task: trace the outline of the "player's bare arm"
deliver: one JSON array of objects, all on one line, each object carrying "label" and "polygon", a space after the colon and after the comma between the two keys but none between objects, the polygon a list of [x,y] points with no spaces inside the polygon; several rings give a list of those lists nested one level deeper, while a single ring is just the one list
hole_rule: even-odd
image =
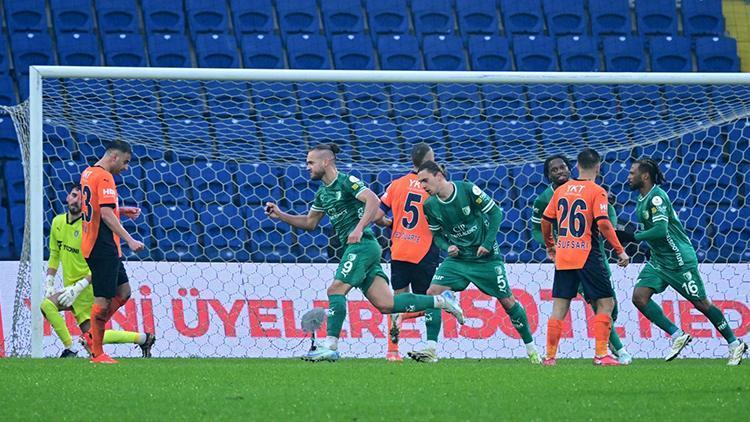
[{"label": "player's bare arm", "polygon": [[307,215],[295,215],[289,214],[281,210],[276,203],[271,202],[267,202],[265,206],[265,212],[268,217],[273,219],[277,219],[294,227],[309,231],[315,230],[318,226],[324,214],[323,212],[310,209]]},{"label": "player's bare arm", "polygon": [[356,198],[365,204],[363,214],[359,222],[349,235],[347,239],[348,244],[358,243],[361,239],[364,230],[375,218],[378,211],[382,212],[379,207],[380,201],[376,194],[368,189],[361,192]]},{"label": "player's bare arm", "polygon": [[134,220],[138,218],[141,214],[141,208],[137,207],[124,206],[119,208],[121,215],[122,215],[132,220]]},{"label": "player's bare arm", "polygon": [[116,215],[113,208],[107,207],[101,207],[101,219],[111,230],[121,238],[125,240],[129,248],[135,253],[144,249],[144,244],[141,242],[134,239],[125,229]]}]

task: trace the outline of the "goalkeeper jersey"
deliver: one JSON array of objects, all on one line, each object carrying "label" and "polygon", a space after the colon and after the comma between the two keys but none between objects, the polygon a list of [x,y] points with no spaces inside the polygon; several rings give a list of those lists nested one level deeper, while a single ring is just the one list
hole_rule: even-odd
[{"label": "goalkeeper jersey", "polygon": [[49,241],[49,245],[50,255],[48,263],[49,268],[57,269],[62,262],[63,274],[63,280],[64,286],[69,286],[89,275],[90,275],[90,270],[81,252],[82,230],[82,218],[80,217],[71,222],[67,221],[68,217],[67,212],[56,216],[53,220],[50,232]]}]

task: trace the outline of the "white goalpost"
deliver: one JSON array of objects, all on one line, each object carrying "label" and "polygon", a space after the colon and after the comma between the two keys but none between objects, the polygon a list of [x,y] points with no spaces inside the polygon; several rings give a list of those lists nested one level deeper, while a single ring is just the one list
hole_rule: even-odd
[{"label": "white goalpost", "polygon": [[[120,198],[129,205],[144,205],[144,218],[125,227],[147,242],[147,253],[124,255],[133,290],[132,306],[119,311],[113,323],[125,327],[157,331],[156,357],[289,357],[302,353],[299,316],[312,307],[325,307],[325,286],[330,282],[340,249],[327,226],[309,234],[263,219],[261,203],[275,199],[289,212],[305,213],[317,186],[303,170],[306,150],[321,141],[341,144],[340,170],[357,175],[380,196],[389,181],[409,171],[409,145],[426,140],[435,149],[437,160],[447,164],[452,178],[471,180],[487,191],[506,211],[498,236],[514,291],[529,313],[537,345],[544,344],[544,324],[550,312],[551,266],[531,234],[530,212],[534,198],[547,186],[540,163],[550,154],[563,153],[572,159],[583,146],[595,148],[605,157],[602,182],[610,189],[622,225],[633,225],[636,196],[624,187],[631,159],[653,155],[662,165],[669,182],[666,188],[699,254],[707,290],[741,334],[750,328],[750,256],[748,252],[750,176],[750,74],[505,72],[447,72],[145,68],[31,66],[29,103],[2,109],[13,117],[21,145],[26,186],[24,245],[14,286],[13,312],[9,355],[43,357],[56,352],[55,336],[46,335],[40,307],[47,236],[45,228],[54,213],[63,212],[61,189],[94,161],[105,142],[119,138],[134,145],[133,167],[118,183]],[[446,322],[440,338],[445,357],[525,357],[517,337],[493,301],[470,289],[460,298],[468,310],[466,327]],[[618,322],[625,344],[636,357],[660,357],[668,342],[658,329],[645,323],[629,299],[647,250],[642,245],[631,268],[612,270],[620,305]],[[379,357],[385,352],[385,322],[353,291],[342,349],[344,356]],[[694,330],[700,339],[687,356],[722,357],[721,339],[671,291],[657,298],[683,329]],[[568,338],[562,343],[560,355],[582,357],[590,350],[583,303],[575,302]],[[406,348],[416,344],[425,331],[422,321],[407,327]],[[378,230],[379,241],[387,248],[387,233]],[[123,346],[115,346],[122,356],[134,353]]]}]

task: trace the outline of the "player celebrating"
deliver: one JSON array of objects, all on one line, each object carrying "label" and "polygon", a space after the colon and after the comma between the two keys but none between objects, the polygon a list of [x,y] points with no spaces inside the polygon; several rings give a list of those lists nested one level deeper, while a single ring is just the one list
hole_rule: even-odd
[{"label": "player celebrating", "polygon": [[[515,299],[511,292],[496,237],[503,215],[502,211],[496,203],[477,186],[469,182],[451,182],[447,180],[445,170],[433,161],[426,161],[418,168],[418,178],[422,186],[430,196],[424,203],[424,212],[436,246],[448,252],[448,258],[441,263],[434,276],[427,294],[438,295],[451,291],[463,291],[472,283],[484,293],[497,299],[504,309],[526,345],[527,353],[532,363],[541,363],[540,357],[534,345],[525,310]],[[437,340],[441,323],[441,315],[439,310],[428,310],[426,314],[427,336],[427,348],[408,353],[412,359],[422,362],[437,362]]]},{"label": "player celebrating", "polygon": [[[90,327],[90,314],[94,299],[92,287],[90,285],[90,271],[80,251],[82,226],[81,197],[80,187],[76,184],[70,189],[66,199],[68,211],[55,217],[52,223],[49,242],[50,256],[48,263],[45,291],[46,298],[41,305],[42,312],[65,347],[60,358],[74,357],[78,354],[73,348],[73,342],[64,320],[59,311],[71,311],[75,317],[82,332],[87,332]],[[155,336],[150,333],[141,333],[122,331],[106,330],[103,339],[104,344],[117,343],[134,343],[140,346],[143,357],[151,357],[151,349],[155,341]],[[62,264],[65,288],[59,292],[54,291],[54,279],[61,262]],[[87,347],[84,340],[83,345]]]},{"label": "player celebrating", "polygon": [[[391,284],[396,295],[411,291],[418,294],[426,294],[428,287],[437,267],[439,259],[439,251],[432,243],[432,235],[423,214],[423,205],[428,196],[417,179],[417,170],[423,162],[434,161],[434,152],[427,143],[422,142],[414,145],[411,154],[413,167],[412,171],[391,183],[381,198],[381,208],[384,212],[392,210],[392,219],[383,218],[385,225],[392,227],[391,242]],[[408,312],[400,314],[388,316],[389,333],[387,359],[391,361],[401,361],[398,347],[398,339],[402,322],[406,320],[424,315],[424,312]]]},{"label": "player celebrating", "polygon": [[[532,217],[531,216],[533,238],[541,245],[545,245],[541,230],[541,224],[542,214],[549,203],[556,189],[568,181],[571,175],[569,162],[564,155],[554,155],[547,158],[544,163],[544,175],[550,181],[551,185],[536,198],[533,204]],[[632,363],[632,358],[623,345],[613,323],[609,338],[610,349],[622,364],[626,365]],[[604,260],[604,267],[607,273],[607,277],[611,280],[611,273],[607,259],[606,251],[600,237],[599,245],[600,249],[600,255]],[[612,205],[608,203],[608,216],[614,227],[617,222],[615,210]],[[617,318],[618,309],[616,297],[612,296],[615,301],[612,317],[614,322]],[[594,302],[585,299],[591,306],[596,311]],[[557,237],[557,229],[553,224],[553,235]],[[584,294],[581,285],[577,292]]]},{"label": "player celebrating", "polygon": [[346,296],[353,287],[359,288],[372,304],[383,314],[421,311],[435,308],[444,309],[455,316],[462,324],[463,315],[457,301],[450,293],[435,297],[408,293],[401,294],[394,297],[387,283],[387,277],[380,265],[382,251],[369,225],[378,213],[380,200],[357,178],[338,171],[336,165],[336,155],[340,150],[335,144],[323,144],[315,147],[307,153],[307,167],[313,180],[321,180],[323,184],[316,193],[314,201],[307,215],[292,215],[281,211],[275,202],[266,202],[266,214],[270,217],[304,230],[315,230],[324,214],[328,215],[342,244],[346,245],[334,279],[327,291],[329,302],[326,341],[306,354],[305,359],[311,361],[335,361],[339,359],[338,340],[346,313]]},{"label": "player celebrating", "polygon": [[102,345],[106,323],[118,308],[126,303],[131,293],[128,277],[121,259],[120,238],[125,239],[129,248],[135,253],[144,249],[143,243],[134,239],[123,227],[119,220],[120,213],[132,219],[138,218],[141,209],[132,207],[118,208],[117,192],[113,176],[127,170],[132,154],[130,145],[123,141],[113,141],[108,146],[104,156],[92,167],[87,168],[81,175],[81,187],[83,195],[82,253],[91,271],[91,283],[93,287],[94,301],[91,311],[91,329],[84,336],[90,346],[91,362],[111,364],[118,362],[104,353]]},{"label": "player celebrating", "polygon": [[617,232],[623,241],[646,241],[651,251],[650,258],[639,275],[633,294],[633,302],[639,310],[647,319],[672,336],[672,348],[664,360],[672,361],[692,339],[690,335],[677,328],[673,322],[666,317],[661,308],[651,298],[654,293],[660,293],[670,286],[691,303],[708,318],[728,343],[730,354],[728,365],[739,365],[748,347],[746,343],[737,339],[721,311],[707,298],[703,282],[698,269],[697,256],[678,218],[666,193],[658,186],[665,181],[656,161],[646,158],[634,162],[631,167],[628,178],[629,187],[640,192],[636,209],[636,215],[644,230],[635,233]]},{"label": "player celebrating", "polygon": [[[605,267],[605,261],[601,253],[599,231],[613,247],[618,256],[620,267],[629,264],[629,258],[618,240],[608,214],[608,204],[606,191],[594,182],[599,173],[601,161],[597,152],[587,148],[578,154],[579,179],[569,180],[557,188],[544,212],[541,226],[544,240],[549,256],[555,263],[555,273],[553,285],[553,308],[547,329],[547,348],[544,366],[556,365],[556,354],[560,339],[564,319],[569,309],[571,299],[577,295],[579,284],[583,287],[585,297],[592,302],[596,313],[593,322],[595,341],[595,351],[594,364],[604,366],[620,365],[619,361],[607,353],[607,341],[611,331],[614,292]],[[558,228],[557,239],[553,236],[553,223]]]}]

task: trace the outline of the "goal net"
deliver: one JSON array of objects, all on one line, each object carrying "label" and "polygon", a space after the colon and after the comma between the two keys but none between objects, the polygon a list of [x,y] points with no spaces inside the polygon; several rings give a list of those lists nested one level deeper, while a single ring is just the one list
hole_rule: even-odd
[{"label": "goal net", "polygon": [[[61,344],[35,311],[41,298],[49,229],[54,214],[65,212],[65,188],[102,155],[106,142],[117,139],[131,142],[134,153],[130,169],[117,179],[120,205],[140,206],[144,214],[136,221],[124,220],[125,228],[146,244],[146,251],[135,255],[123,245],[125,265],[133,288],[132,300],[113,317],[115,328],[156,333],[155,357],[285,357],[301,355],[308,346],[300,326],[301,314],[315,307],[327,307],[325,289],[331,281],[342,250],[326,218],[317,231],[304,232],[266,218],[264,202],[273,200],[289,213],[307,213],[319,183],[310,181],[304,164],[307,149],[321,142],[336,142],[343,149],[337,160],[340,170],[362,179],[376,194],[410,169],[409,154],[412,143],[427,141],[449,170],[451,180],[473,180],[503,207],[505,214],[498,236],[513,291],[528,313],[536,344],[543,348],[551,305],[552,266],[531,234],[532,201],[548,186],[541,163],[547,156],[560,153],[573,159],[582,147],[593,147],[605,157],[602,179],[618,212],[618,225],[635,228],[636,193],[626,187],[631,159],[647,156],[658,160],[667,178],[665,187],[698,252],[707,292],[741,336],[750,329],[750,208],[745,197],[750,193],[750,75],[661,74],[279,71],[190,69],[110,69],[36,67],[41,83],[29,102],[6,110],[14,119],[21,143],[27,191],[23,253],[18,264],[17,284],[3,289],[3,308],[13,307],[13,319],[5,323],[8,355],[54,356]],[[472,287],[459,295],[468,323],[458,327],[453,318],[445,318],[440,343],[441,357],[525,357],[525,349],[500,305]],[[640,315],[630,301],[633,285],[648,253],[643,245],[628,247],[635,263],[626,269],[611,267],[620,307],[616,325],[628,350],[637,357],[661,357],[669,344],[667,336]],[[386,320],[355,290],[350,294],[341,350],[346,357],[380,357],[386,352]],[[725,356],[724,343],[705,318],[671,290],[654,298],[678,325],[698,338],[686,355],[697,357]],[[592,313],[581,300],[575,300],[559,354],[566,357],[589,357],[593,340],[585,321]],[[417,320],[404,325],[402,351],[411,350],[424,335],[424,322]],[[384,250],[383,262],[388,272],[388,232],[375,229]],[[136,356],[134,348],[108,345],[116,356]],[[66,317],[72,334],[78,334],[73,317]]]}]

